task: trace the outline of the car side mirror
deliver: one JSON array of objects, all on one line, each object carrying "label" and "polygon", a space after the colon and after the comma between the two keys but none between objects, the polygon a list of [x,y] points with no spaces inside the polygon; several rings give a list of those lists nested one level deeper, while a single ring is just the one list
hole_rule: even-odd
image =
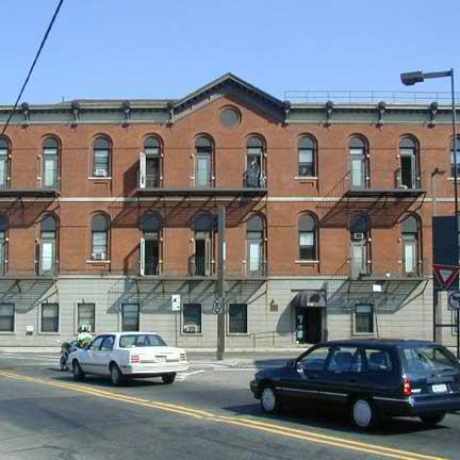
[{"label": "car side mirror", "polygon": [[288,360],[287,363],[287,367],[291,368],[295,368],[296,366],[296,360]]}]

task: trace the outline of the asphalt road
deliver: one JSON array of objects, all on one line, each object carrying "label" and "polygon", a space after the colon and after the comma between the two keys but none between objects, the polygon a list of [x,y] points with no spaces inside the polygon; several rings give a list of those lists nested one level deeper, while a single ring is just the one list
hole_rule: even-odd
[{"label": "asphalt road", "polygon": [[310,458],[325,459],[381,459],[432,460],[441,458],[460,459],[460,414],[450,414],[439,428],[425,428],[418,420],[398,419],[379,431],[368,434],[355,432],[342,416],[331,414],[312,414],[305,408],[292,407],[281,416],[273,417],[263,416],[247,387],[256,367],[280,364],[281,357],[261,356],[254,365],[251,360],[234,358],[223,364],[212,363],[211,357],[201,357],[184,376],[173,385],[164,385],[154,379],[132,382],[116,389],[103,379],[90,377],[81,383],[74,383],[70,374],[58,372],[54,355],[0,354],[0,459],[42,460],[155,459],[286,459]]}]

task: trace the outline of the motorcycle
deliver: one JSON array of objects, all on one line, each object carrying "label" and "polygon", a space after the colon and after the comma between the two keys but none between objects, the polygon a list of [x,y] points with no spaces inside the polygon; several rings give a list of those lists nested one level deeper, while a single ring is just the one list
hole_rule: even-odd
[{"label": "motorcycle", "polygon": [[69,342],[64,342],[61,346],[61,352],[59,362],[59,367],[61,371],[68,371],[69,369],[67,362],[69,355],[78,348],[78,342],[75,340],[73,340]]}]

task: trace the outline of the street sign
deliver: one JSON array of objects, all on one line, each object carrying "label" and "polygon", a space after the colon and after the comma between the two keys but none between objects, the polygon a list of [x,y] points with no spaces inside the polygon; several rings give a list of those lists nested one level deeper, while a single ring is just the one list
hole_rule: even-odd
[{"label": "street sign", "polygon": [[171,307],[172,311],[180,311],[181,309],[181,296],[178,294],[174,295],[171,295]]},{"label": "street sign", "polygon": [[451,308],[458,310],[460,310],[460,291],[453,291],[449,293],[448,298],[448,303]]},{"label": "street sign", "polygon": [[225,302],[223,298],[216,298],[212,306],[212,312],[215,314],[219,314],[223,312],[225,307]]},{"label": "street sign", "polygon": [[459,272],[460,268],[459,266],[453,266],[437,264],[433,264],[433,272],[441,285],[444,289],[448,289],[452,284],[456,278]]}]

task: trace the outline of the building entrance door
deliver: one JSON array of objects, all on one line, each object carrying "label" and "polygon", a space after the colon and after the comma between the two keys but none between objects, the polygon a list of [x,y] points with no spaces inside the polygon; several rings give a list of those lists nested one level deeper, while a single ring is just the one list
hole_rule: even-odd
[{"label": "building entrance door", "polygon": [[296,322],[295,326],[296,340],[297,343],[310,343],[314,344],[319,342],[322,340],[323,320],[323,308],[315,307],[296,307]]}]

